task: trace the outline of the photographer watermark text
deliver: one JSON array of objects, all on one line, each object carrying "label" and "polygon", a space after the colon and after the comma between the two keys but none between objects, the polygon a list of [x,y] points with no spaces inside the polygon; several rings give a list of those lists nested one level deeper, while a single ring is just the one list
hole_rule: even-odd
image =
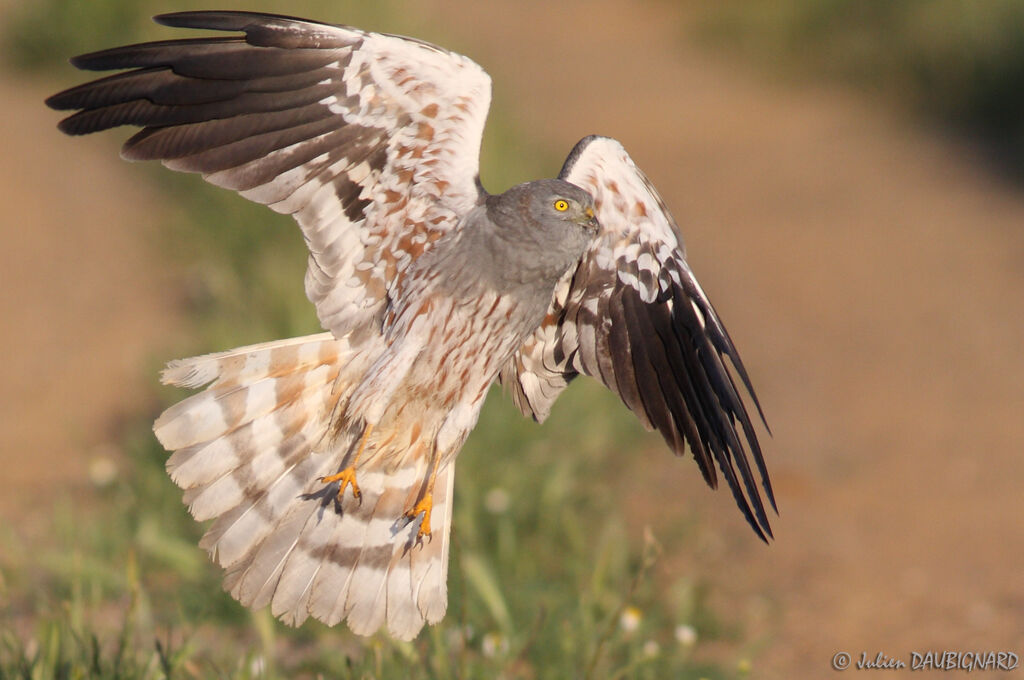
[{"label": "photographer watermark text", "polygon": [[843,651],[836,652],[831,659],[832,668],[837,671],[854,670],[883,670],[906,669],[913,671],[937,670],[942,671],[1009,671],[1017,669],[1019,665],[1019,656],[1014,652],[1000,651],[933,650],[935,651],[913,651],[900,655],[891,655],[881,651],[874,653],[864,651],[854,654]]}]

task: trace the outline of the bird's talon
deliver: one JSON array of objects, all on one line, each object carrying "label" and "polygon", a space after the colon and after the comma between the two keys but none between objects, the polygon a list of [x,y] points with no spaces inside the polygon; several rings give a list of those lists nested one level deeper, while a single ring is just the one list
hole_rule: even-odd
[{"label": "bird's talon", "polygon": [[417,537],[419,539],[431,536],[431,532],[430,519],[432,507],[432,493],[427,493],[406,515],[410,520],[414,520],[420,513],[423,513],[423,518],[418,530]]},{"label": "bird's talon", "polygon": [[337,497],[340,501],[343,497],[345,489],[351,485],[354,498],[361,499],[361,491],[356,480],[356,472],[354,466],[350,466],[333,475],[323,477],[319,480],[325,484],[335,482],[339,482],[339,487],[337,493]]}]

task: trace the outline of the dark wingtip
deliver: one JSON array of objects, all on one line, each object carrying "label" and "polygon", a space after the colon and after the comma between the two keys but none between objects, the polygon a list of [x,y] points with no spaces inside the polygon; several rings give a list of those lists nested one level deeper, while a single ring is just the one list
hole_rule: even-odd
[{"label": "dark wingtip", "polygon": [[160,25],[172,27],[180,27],[189,25],[196,19],[213,12],[208,10],[200,10],[198,11],[190,11],[170,12],[158,14],[152,17],[153,22]]},{"label": "dark wingtip", "polygon": [[66,90],[48,97],[44,100],[44,104],[51,109],[56,110],[67,110],[67,107],[62,103]]},{"label": "dark wingtip", "polygon": [[231,31],[240,30],[251,23],[252,19],[259,16],[266,16],[251,12],[208,10],[163,13],[153,16],[153,22],[166,27]]},{"label": "dark wingtip", "polygon": [[[768,429],[761,406],[739,354],[712,305],[687,269],[688,278],[692,284],[692,291],[680,286],[673,295],[677,301],[675,319],[685,327],[696,329],[689,337],[699,339],[698,344],[706,343],[697,354],[702,357],[697,374],[705,376],[704,387],[708,396],[709,412],[720,417],[716,428],[713,421],[708,423],[721,439],[715,449],[715,458],[745,519],[759,537],[767,543],[769,538],[774,538],[763,500],[765,496],[773,510],[778,514],[777,504],[758,438],[740,391],[737,387],[729,369],[729,363],[742,382],[748,395],[755,405],[764,425]],[[687,301],[700,303],[703,322],[695,316],[691,318],[688,313],[692,306]],[[763,495],[759,492],[756,477],[751,467],[751,458],[759,474]],[[737,421],[743,433],[736,429]]]},{"label": "dark wingtip", "polygon": [[[78,108],[74,100],[73,93],[76,88],[71,88],[47,97],[44,101],[45,105],[51,109],[59,111],[64,111]],[[80,134],[75,131],[75,121],[71,120],[76,116],[72,115],[64,118],[57,125],[58,129],[65,134],[72,135]]]},{"label": "dark wingtip", "polygon": [[245,31],[257,25],[275,21],[298,22],[305,24],[315,24],[320,23],[294,16],[250,11],[201,10],[165,13],[160,14],[153,17],[155,23],[169,27],[225,31]]},{"label": "dark wingtip", "polygon": [[742,515],[759,539],[769,545],[769,539],[774,539],[770,524],[766,516],[761,512],[755,513],[751,507],[748,499],[743,494],[733,471],[728,471],[723,468],[723,472],[729,483],[729,487],[735,501]]},{"label": "dark wingtip", "polygon": [[738,481],[734,476],[729,479],[730,487],[735,500],[748,524],[762,541],[768,545],[774,536],[770,523],[758,496],[754,496],[754,508],[752,508],[749,500],[743,494]]},{"label": "dark wingtip", "polygon": [[104,70],[107,68],[101,62],[103,58],[108,54],[110,50],[101,50],[71,57],[68,62],[77,69],[84,70]]},{"label": "dark wingtip", "polygon": [[57,124],[58,130],[65,134],[72,136],[79,136],[87,133],[80,130],[76,123],[77,123],[76,116],[72,115],[63,119]]},{"label": "dark wingtip", "polygon": [[771,480],[767,473],[766,465],[764,464],[763,457],[760,457],[758,466],[761,473],[761,485],[764,490],[772,508],[776,515],[779,515],[779,512]]}]

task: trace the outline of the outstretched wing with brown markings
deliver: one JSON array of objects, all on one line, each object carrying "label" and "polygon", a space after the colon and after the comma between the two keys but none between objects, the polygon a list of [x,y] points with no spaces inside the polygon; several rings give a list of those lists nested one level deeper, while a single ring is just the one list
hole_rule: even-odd
[{"label": "outstretched wing with brown markings", "polygon": [[106,50],[73,58],[74,66],[90,70],[128,70],[60,93],[47,100],[52,108],[79,111],[62,121],[59,128],[70,134],[84,134],[123,125],[143,128],[124,144],[123,155],[132,160],[158,159],[174,170],[202,173],[206,180],[297,219],[310,250],[306,289],[324,327],[339,336],[377,314],[411,262],[481,199],[477,160],[490,97],[490,77],[472,60],[426,43],[294,18],[254,13],[213,11],[164,14],[155,20],[172,27],[241,32],[233,36],[163,41]]},{"label": "outstretched wing with brown markings", "polygon": [[732,340],[686,261],[679,228],[646,176],[638,169],[618,141],[594,136],[581,140],[569,156],[559,176],[589,191],[594,196],[602,232],[577,269],[561,282],[545,321],[505,368],[501,376],[523,413],[543,421],[560,392],[578,373],[592,376],[617,393],[647,429],[657,429],[678,456],[688,445],[708,485],[717,486],[716,464],[745,517],[762,539],[772,533],[751,464],[757,468],[762,488],[774,509],[775,501],[756,432],[728,363],[764,419],[750,380]]}]

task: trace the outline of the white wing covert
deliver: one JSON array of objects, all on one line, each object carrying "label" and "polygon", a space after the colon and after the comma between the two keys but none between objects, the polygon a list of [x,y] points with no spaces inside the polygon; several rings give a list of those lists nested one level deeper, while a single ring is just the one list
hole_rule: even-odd
[{"label": "white wing covert", "polygon": [[747,454],[758,468],[761,485],[774,509],[776,504],[754,427],[725,360],[729,360],[764,422],[764,416],[736,348],[685,259],[685,251],[678,227],[656,191],[617,140],[592,136],[579,141],[558,176],[587,190],[594,196],[602,232],[575,271],[570,273],[558,288],[544,323],[525,343],[502,372],[502,381],[523,413],[543,421],[560,392],[579,373],[592,376],[617,393],[647,429],[657,429],[675,453],[682,456],[687,443],[708,485],[717,486],[716,462],[745,518],[763,540],[772,532]]}]

